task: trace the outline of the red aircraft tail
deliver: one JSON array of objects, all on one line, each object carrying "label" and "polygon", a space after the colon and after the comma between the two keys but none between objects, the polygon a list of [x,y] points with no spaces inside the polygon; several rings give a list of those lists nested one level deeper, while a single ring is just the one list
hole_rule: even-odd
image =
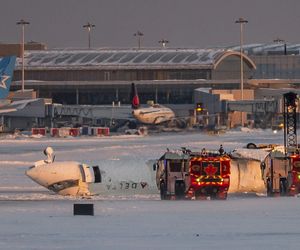
[{"label": "red aircraft tail", "polygon": [[132,107],[134,109],[138,109],[140,107],[140,103],[137,91],[137,89],[134,83],[132,83],[131,88],[131,97],[130,95]]}]

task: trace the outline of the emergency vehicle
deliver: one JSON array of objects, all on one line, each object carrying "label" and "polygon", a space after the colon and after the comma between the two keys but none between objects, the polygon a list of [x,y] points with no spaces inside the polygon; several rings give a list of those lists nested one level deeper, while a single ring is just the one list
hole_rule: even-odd
[{"label": "emergency vehicle", "polygon": [[190,151],[185,149],[180,151],[174,152],[167,151],[156,163],[156,180],[157,186],[160,191],[161,199],[206,199],[208,196],[212,199],[226,199],[230,183],[230,159],[227,155],[217,151],[212,152],[204,150],[200,153]]},{"label": "emergency vehicle", "polygon": [[299,145],[297,142],[297,108],[299,99],[296,93],[290,92],[283,95],[283,106],[284,128],[284,152],[274,148],[262,163],[261,165],[262,175],[264,181],[267,189],[267,196],[288,195],[292,196],[300,193],[300,162]]}]

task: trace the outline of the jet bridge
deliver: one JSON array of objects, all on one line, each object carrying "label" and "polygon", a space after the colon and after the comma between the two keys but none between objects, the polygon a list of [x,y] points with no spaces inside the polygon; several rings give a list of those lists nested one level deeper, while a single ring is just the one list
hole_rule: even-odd
[{"label": "jet bridge", "polygon": [[229,112],[236,111],[251,113],[277,113],[279,110],[278,100],[273,99],[271,99],[266,100],[253,100],[233,101],[225,101],[225,112]]},{"label": "jet bridge", "polygon": [[73,116],[85,118],[98,119],[104,118],[107,119],[123,119],[128,120],[132,119],[131,110],[131,106],[123,106],[105,105],[101,106],[91,105],[68,105],[54,104],[49,106],[49,110],[48,111],[52,118],[59,116]]},{"label": "jet bridge", "polygon": [[48,105],[46,113],[51,120],[51,127],[63,125],[64,126],[71,124],[80,123],[78,124],[88,123],[99,124],[107,126],[111,126],[115,128],[122,126],[128,121],[134,120],[131,113],[131,106],[127,105],[122,106],[116,105],[73,105],[51,104],[53,105]]},{"label": "jet bridge", "polygon": [[223,107],[223,113],[228,114],[235,111],[242,112],[245,114],[247,113],[248,122],[249,122],[257,127],[265,128],[272,127],[275,121],[274,120],[280,112],[280,99],[257,99],[255,100],[232,101],[222,101]]}]

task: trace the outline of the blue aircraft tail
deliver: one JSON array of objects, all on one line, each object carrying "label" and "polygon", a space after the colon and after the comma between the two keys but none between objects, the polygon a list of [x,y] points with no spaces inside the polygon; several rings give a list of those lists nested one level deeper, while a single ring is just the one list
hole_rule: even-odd
[{"label": "blue aircraft tail", "polygon": [[8,57],[3,57],[1,61],[0,62],[0,99],[3,99],[7,97],[8,96],[11,83],[13,75],[14,67],[15,69],[16,56],[6,56]]}]

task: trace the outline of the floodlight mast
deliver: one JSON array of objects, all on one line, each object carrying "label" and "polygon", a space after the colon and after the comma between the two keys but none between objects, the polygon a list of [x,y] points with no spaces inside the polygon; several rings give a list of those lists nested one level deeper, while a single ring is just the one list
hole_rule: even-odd
[{"label": "floodlight mast", "polygon": [[27,25],[31,24],[23,19],[20,20],[20,21],[15,24],[20,25],[21,25],[22,35],[21,49],[22,61],[22,92],[24,92],[25,86],[24,87],[25,77],[24,60],[25,41],[25,25]]},{"label": "floodlight mast", "polygon": [[[243,28],[246,23],[248,23],[249,22],[245,19],[241,17],[239,19],[234,22],[240,24],[240,84],[241,96],[241,100],[244,100],[244,78],[243,61]],[[243,117],[243,113],[241,113],[241,125],[243,126],[244,121]]]},{"label": "floodlight mast", "polygon": [[134,36],[138,38],[138,49],[142,48],[141,47],[141,37],[145,35],[140,31],[138,31],[132,35],[134,35]]},{"label": "floodlight mast", "polygon": [[91,22],[87,22],[87,24],[83,25],[83,28],[87,29],[88,33],[88,47],[90,50],[91,46],[91,32],[92,28],[93,28],[97,27],[95,25],[90,23]]},{"label": "floodlight mast", "polygon": [[165,39],[162,39],[157,42],[161,44],[163,48],[167,48],[166,47],[169,42],[169,41]]}]

